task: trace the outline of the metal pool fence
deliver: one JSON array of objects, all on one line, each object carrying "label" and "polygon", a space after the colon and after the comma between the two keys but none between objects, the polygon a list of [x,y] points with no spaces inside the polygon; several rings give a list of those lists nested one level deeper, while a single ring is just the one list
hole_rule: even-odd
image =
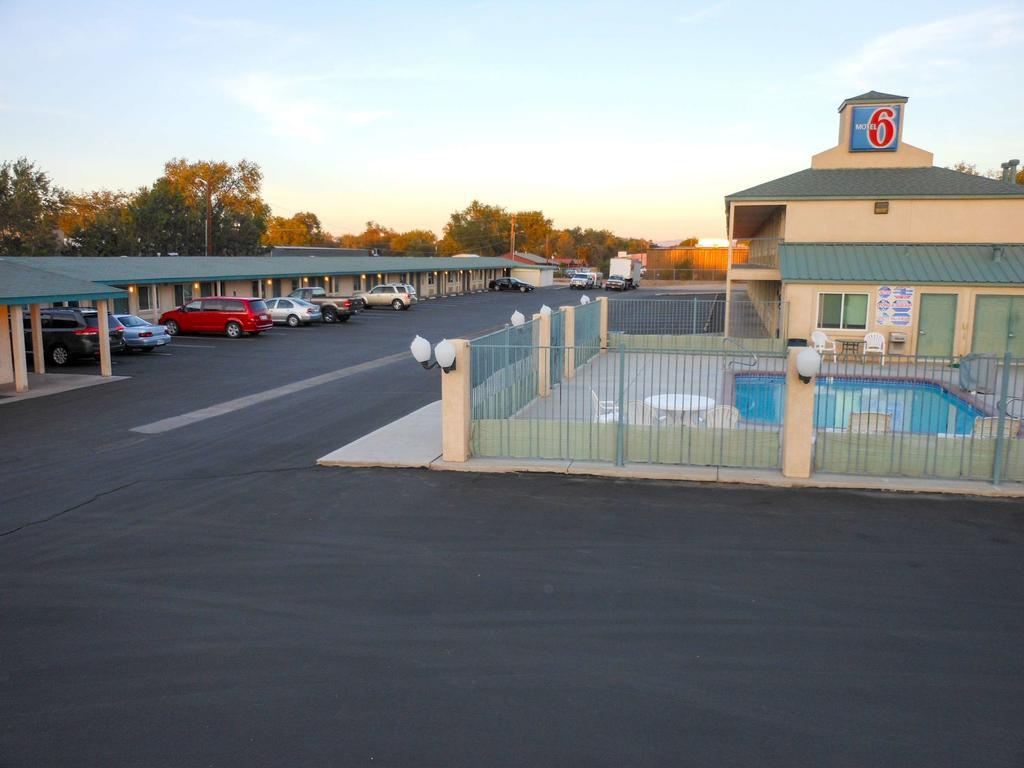
[{"label": "metal pool fence", "polygon": [[[609,346],[625,345],[629,349],[661,349],[722,351],[726,349],[726,295],[722,293],[666,297],[662,299],[622,300],[609,302],[609,331],[613,338]],[[733,299],[729,315],[730,337],[741,340],[745,347],[768,351],[781,351],[785,347],[787,304],[780,301],[760,302],[744,299]]]},{"label": "metal pool fence", "polygon": [[781,421],[742,416],[737,385],[743,375],[784,376],[786,357],[784,353],[755,354],[741,350],[638,350],[620,346],[602,353],[596,344],[566,348],[532,345],[514,349],[482,340],[472,343],[472,364],[490,375],[480,377],[473,371],[471,443],[474,456],[615,462],[620,465],[629,462],[760,468],[781,467]]},{"label": "metal pool fence", "polygon": [[[816,383],[814,418],[815,439],[814,466],[816,471],[883,476],[903,476],[1024,482],[1024,359],[972,356],[956,361],[939,358],[886,355],[884,361],[877,355],[834,360],[827,353]],[[750,388],[767,397],[774,383],[769,381]]]}]

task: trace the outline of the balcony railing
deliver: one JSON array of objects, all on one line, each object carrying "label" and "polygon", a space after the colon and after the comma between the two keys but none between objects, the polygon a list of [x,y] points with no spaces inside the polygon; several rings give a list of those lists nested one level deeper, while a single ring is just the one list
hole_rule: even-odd
[{"label": "balcony railing", "polygon": [[[784,242],[784,238],[752,238],[750,239],[732,241],[734,249],[732,267],[740,269],[752,269],[756,268],[779,269],[779,246]],[[746,246],[745,260],[741,261],[737,258],[736,250]]]}]

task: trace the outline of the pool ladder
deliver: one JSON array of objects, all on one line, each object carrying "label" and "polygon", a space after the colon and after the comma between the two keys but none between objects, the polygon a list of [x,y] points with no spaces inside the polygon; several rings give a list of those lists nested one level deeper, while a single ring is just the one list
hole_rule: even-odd
[{"label": "pool ladder", "polygon": [[742,344],[731,337],[726,337],[724,343],[734,345],[748,356],[748,360],[741,360],[731,359],[726,363],[726,367],[730,368],[734,366],[741,366],[753,368],[757,366],[759,359],[757,355],[744,347]]}]

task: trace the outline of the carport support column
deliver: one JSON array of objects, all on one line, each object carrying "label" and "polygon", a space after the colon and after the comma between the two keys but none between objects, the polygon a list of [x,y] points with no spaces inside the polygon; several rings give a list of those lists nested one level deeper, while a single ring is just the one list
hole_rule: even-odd
[{"label": "carport support column", "polygon": [[470,456],[471,420],[471,397],[472,389],[470,344],[467,340],[456,339],[451,341],[456,351],[454,370],[441,374],[442,406],[442,457],[445,462],[466,462]]},{"label": "carport support column", "polygon": [[803,383],[797,373],[796,358],[801,348],[791,348],[788,355],[786,376],[785,401],[783,416],[783,452],[782,471],[784,476],[795,478],[807,478],[811,477],[814,433],[813,419],[816,382]]},{"label": "carport support column", "polygon": [[0,384],[5,384],[13,382],[14,378],[13,358],[11,346],[11,340],[10,335],[7,330],[10,323],[10,315],[8,305],[0,305]]},{"label": "carport support column", "polygon": [[37,374],[45,374],[45,357],[43,347],[43,343],[40,304],[32,304],[30,307],[30,317],[34,372]]},{"label": "carport support column", "polygon": [[575,374],[575,305],[570,305],[562,308],[561,311],[565,313],[563,335],[563,342],[565,349],[563,360],[564,367],[563,374],[566,379],[573,378]]},{"label": "carport support column", "polygon": [[109,378],[112,374],[112,370],[111,357],[107,300],[101,299],[96,302],[100,355],[101,376]]},{"label": "carport support column", "polygon": [[608,297],[598,297],[597,300],[599,307],[599,326],[600,352],[603,354],[607,352],[608,346],[608,312],[609,310]]},{"label": "carport support column", "polygon": [[537,393],[539,397],[548,396],[550,392],[551,328],[551,316],[535,312],[532,316],[538,327],[537,358],[538,386]]},{"label": "carport support column", "polygon": [[28,391],[28,385],[26,355],[24,339],[23,310],[19,304],[9,307],[9,324],[11,339],[15,391],[19,393]]},{"label": "carport support column", "polygon": [[[139,305],[138,292],[140,287],[136,285],[129,286],[128,303],[128,314],[138,315],[140,310]],[[148,286],[143,286],[144,289],[148,290]]]}]

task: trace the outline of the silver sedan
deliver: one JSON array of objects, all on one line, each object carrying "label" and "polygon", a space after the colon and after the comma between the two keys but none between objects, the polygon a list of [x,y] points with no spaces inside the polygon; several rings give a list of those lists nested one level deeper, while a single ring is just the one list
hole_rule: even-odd
[{"label": "silver sedan", "polygon": [[115,319],[124,327],[124,339],[126,351],[140,350],[144,352],[150,352],[154,349],[169,344],[171,339],[163,325],[155,325],[138,316],[130,315],[114,315]]},{"label": "silver sedan", "polygon": [[319,306],[301,299],[290,298],[274,298],[265,300],[272,319],[275,324],[286,324],[291,327],[296,327],[300,325],[307,325],[315,321],[322,321],[322,314]]}]

